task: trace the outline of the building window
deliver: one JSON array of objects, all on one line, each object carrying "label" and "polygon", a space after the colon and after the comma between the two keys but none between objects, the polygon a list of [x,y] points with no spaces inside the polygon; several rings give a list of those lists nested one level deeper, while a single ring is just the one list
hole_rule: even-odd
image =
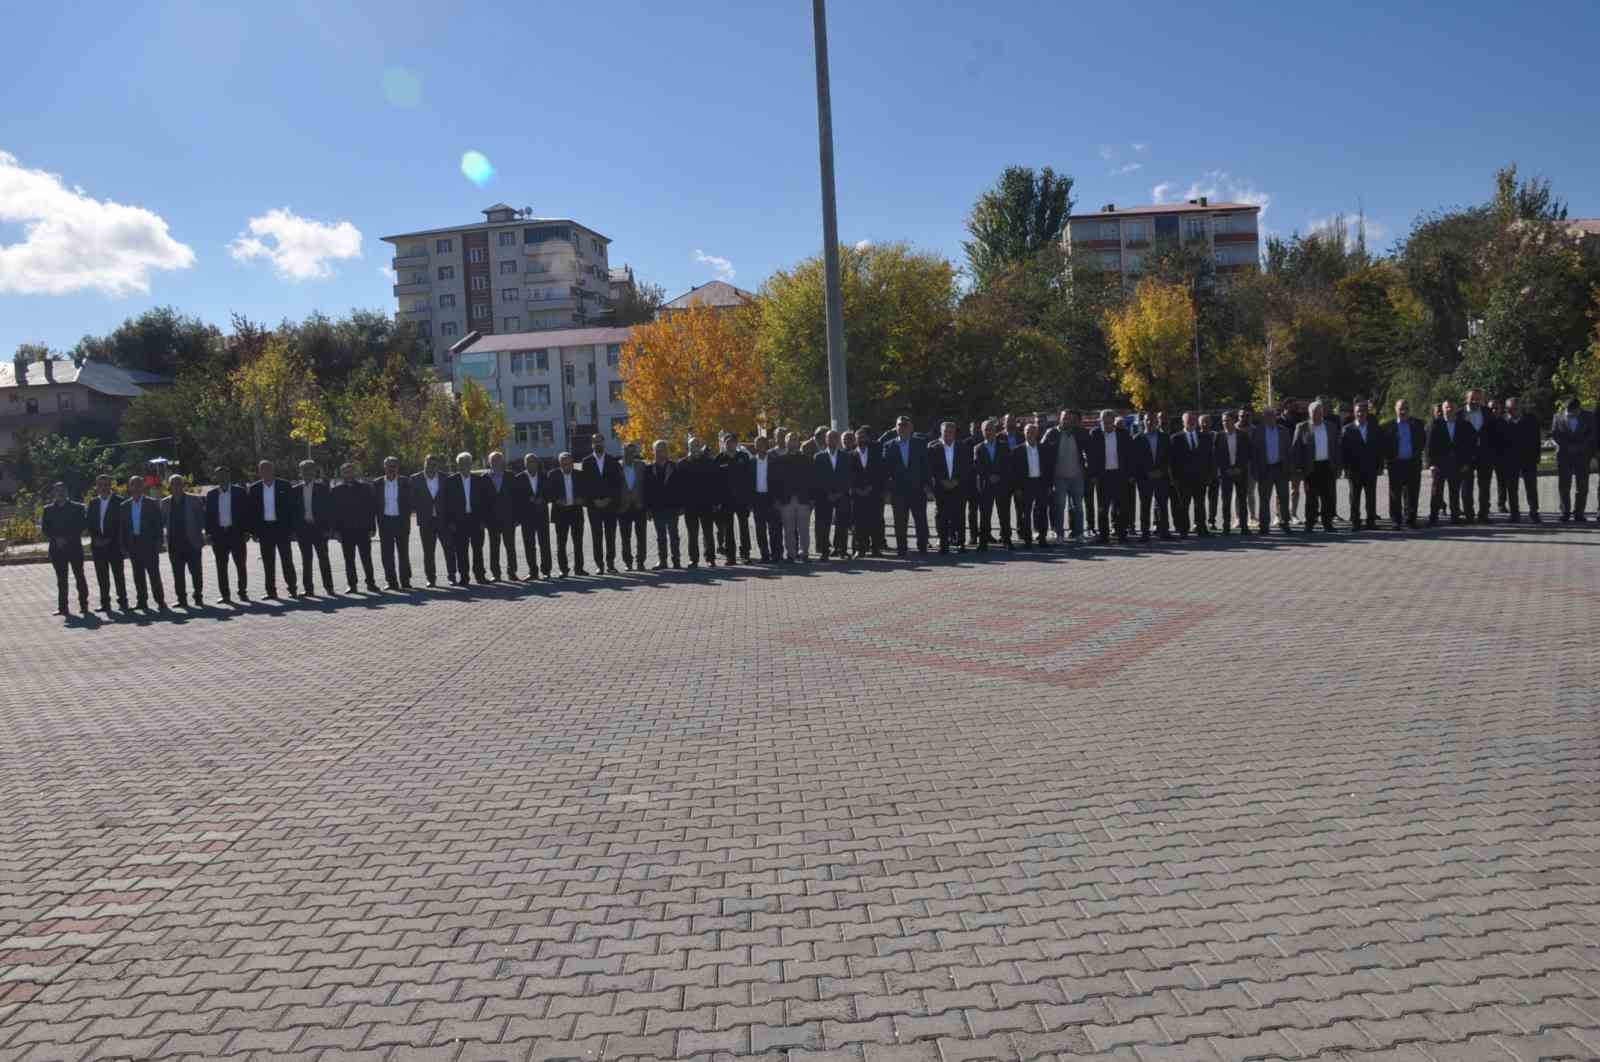
[{"label": "building window", "polygon": [[529,425],[522,423],[517,423],[514,428],[514,440],[517,445],[524,446],[528,445],[530,436],[529,429]]},{"label": "building window", "polygon": [[593,386],[596,382],[596,369],[595,365],[592,361],[585,365],[588,385]]},{"label": "building window", "polygon": [[500,261],[499,268],[500,274],[515,274],[517,271],[517,262],[513,259]]},{"label": "building window", "polygon": [[417,271],[409,274],[409,278],[402,283],[419,284],[425,284],[429,282],[425,271]]},{"label": "building window", "polygon": [[608,344],[607,347],[606,359],[609,366],[617,366],[620,361],[620,344]]},{"label": "building window", "polygon": [[1115,272],[1120,270],[1120,256],[1115,252],[1109,252],[1101,255],[1101,265],[1104,270]]},{"label": "building window", "polygon": [[453,250],[453,239],[438,239],[436,242],[436,253],[451,253]]},{"label": "building window", "polygon": [[472,290],[477,291],[489,290],[489,277],[481,275],[476,275],[471,278],[471,286]]},{"label": "building window", "polygon": [[621,402],[623,395],[623,381],[615,380],[608,383],[608,394],[610,402],[614,404]]},{"label": "building window", "polygon": [[568,405],[568,419],[574,423],[578,422],[579,414],[579,404],[576,402],[570,402]]},{"label": "building window", "polygon": [[487,259],[487,252],[486,248],[480,247],[473,247],[468,249],[468,262],[474,264],[483,264]]},{"label": "building window", "polygon": [[491,316],[491,309],[489,305],[485,304],[477,304],[472,307],[472,316],[474,320],[488,320]]},{"label": "building window", "polygon": [[514,246],[516,241],[516,234],[512,231],[502,231],[497,234],[498,246],[505,247],[510,246]]},{"label": "building window", "polygon": [[1148,241],[1148,236],[1145,223],[1141,222],[1128,222],[1124,228],[1124,234],[1127,242],[1131,244]]},{"label": "building window", "polygon": [[65,393],[58,393],[58,410],[65,412],[72,411],[74,407],[73,399],[72,395]]},{"label": "building window", "polygon": [[527,272],[541,274],[550,272],[550,263],[541,261],[536,261],[529,264]]},{"label": "building window", "polygon": [[1205,218],[1201,217],[1185,218],[1185,234],[1187,239],[1204,239],[1206,232]]},{"label": "building window", "polygon": [[458,334],[458,323],[451,321],[449,322],[442,322],[440,328],[440,333],[441,337],[452,337]]},{"label": "building window", "polygon": [[442,266],[437,269],[437,279],[442,280],[450,280],[454,279],[455,271],[453,266]]},{"label": "building window", "polygon": [[521,331],[521,316],[507,316],[502,319],[502,332],[514,332]]},{"label": "building window", "polygon": [[541,372],[548,371],[548,352],[544,350],[539,350],[532,353],[532,361],[537,370]]},{"label": "building window", "polygon": [[1099,238],[1107,240],[1115,240],[1119,238],[1118,222],[1104,222],[1099,225]]},{"label": "building window", "polygon": [[554,423],[550,421],[530,422],[532,438],[535,444],[549,445],[554,443]]},{"label": "building window", "polygon": [[547,408],[551,403],[551,394],[549,385],[533,385],[529,386],[518,386],[513,389],[513,406],[518,409],[533,408]]},{"label": "building window", "polygon": [[565,385],[569,388],[575,386],[575,370],[574,366],[570,364],[563,365],[563,376]]},{"label": "building window", "polygon": [[25,400],[25,412],[28,414],[37,414],[39,411],[39,404],[37,398],[30,397]]},{"label": "building window", "polygon": [[520,375],[524,373],[525,367],[525,355],[521,352],[512,352],[509,359],[510,363],[510,373],[513,375]]},{"label": "building window", "polygon": [[520,288],[510,287],[501,290],[501,302],[519,302],[521,294]]},{"label": "building window", "polygon": [[566,226],[540,226],[524,229],[524,243],[533,244],[556,241],[572,242],[573,238],[570,228]]},{"label": "building window", "polygon": [[441,294],[439,298],[439,304],[441,308],[453,308],[456,304],[456,298],[454,294]]}]

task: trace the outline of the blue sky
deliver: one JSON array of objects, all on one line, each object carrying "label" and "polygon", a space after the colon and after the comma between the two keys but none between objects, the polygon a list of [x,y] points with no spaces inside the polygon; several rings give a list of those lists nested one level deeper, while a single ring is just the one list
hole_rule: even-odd
[{"label": "blue sky", "polygon": [[[8,49],[0,93],[10,101],[0,138],[0,351],[34,340],[62,349],[149,307],[170,304],[225,326],[231,311],[264,321],[365,307],[393,310],[384,234],[470,221],[495,200],[581,221],[613,237],[612,260],[676,293],[721,274],[746,287],[820,249],[810,2],[754,0],[739,5],[654,2],[425,4],[409,2],[129,3],[15,5],[0,17]],[[1538,5],[1536,18],[1502,3],[1211,4],[1071,4],[1055,0],[835,0],[829,12],[841,239],[907,242],[960,259],[965,212],[1005,164],[1051,165],[1076,177],[1079,209],[1181,196],[1192,188],[1265,202],[1264,225],[1284,235],[1362,206],[1382,246],[1403,234],[1419,211],[1484,199],[1501,163],[1552,178],[1576,216],[1600,216],[1600,148],[1590,76],[1600,5],[1586,0]],[[496,175],[482,188],[461,175],[461,154],[472,149],[490,159]]]}]

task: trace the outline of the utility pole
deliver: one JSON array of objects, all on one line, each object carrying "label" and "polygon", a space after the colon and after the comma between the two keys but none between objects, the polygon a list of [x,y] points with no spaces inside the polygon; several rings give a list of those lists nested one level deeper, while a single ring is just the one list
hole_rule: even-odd
[{"label": "utility pole", "polygon": [[1198,273],[1191,276],[1191,303],[1192,325],[1196,379],[1196,416],[1201,415],[1203,408],[1199,329],[1198,324],[1198,300],[1197,295]]},{"label": "utility pole", "polygon": [[820,170],[822,197],[829,398],[829,416],[833,429],[843,431],[849,427],[849,415],[838,240],[826,23],[825,0],[813,0]]}]

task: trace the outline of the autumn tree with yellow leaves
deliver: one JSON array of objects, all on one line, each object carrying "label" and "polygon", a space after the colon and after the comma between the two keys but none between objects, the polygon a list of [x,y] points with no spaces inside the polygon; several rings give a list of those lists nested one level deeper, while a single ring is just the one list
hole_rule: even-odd
[{"label": "autumn tree with yellow leaves", "polygon": [[660,316],[656,321],[635,327],[631,339],[623,345],[619,366],[630,417],[619,433],[624,442],[638,442],[646,454],[655,439],[668,439],[675,454],[681,454],[686,436],[692,433],[711,443],[716,431],[731,430],[748,439],[764,418],[768,373],[754,339],[755,319],[750,309],[720,310],[700,306]]},{"label": "autumn tree with yellow leaves", "polygon": [[1184,287],[1148,277],[1140,282],[1132,299],[1105,314],[1104,326],[1121,387],[1136,409],[1180,409],[1192,398],[1194,383],[1193,343],[1194,337],[1194,309],[1189,291]]}]

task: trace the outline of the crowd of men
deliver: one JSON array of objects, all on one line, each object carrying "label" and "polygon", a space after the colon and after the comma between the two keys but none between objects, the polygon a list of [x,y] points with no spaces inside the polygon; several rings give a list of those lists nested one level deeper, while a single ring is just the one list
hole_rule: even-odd
[{"label": "crowd of men", "polygon": [[[814,551],[821,560],[885,556],[885,503],[889,504],[898,556],[930,549],[927,503],[933,502],[940,550],[1050,547],[1094,536],[1101,542],[1173,537],[1250,534],[1291,531],[1304,496],[1304,532],[1336,530],[1338,479],[1347,480],[1349,531],[1377,528],[1377,479],[1386,473],[1390,527],[1418,529],[1422,469],[1433,475],[1426,523],[1489,521],[1492,489],[1512,522],[1521,521],[1520,486],[1532,521],[1540,521],[1536,477],[1543,443],[1539,424],[1514,398],[1487,404],[1475,389],[1460,409],[1445,401],[1427,425],[1397,401],[1394,419],[1380,424],[1360,399],[1347,417],[1334,414],[1326,402],[1208,415],[1186,412],[1175,427],[1158,411],[1131,418],[1105,409],[1089,427],[1070,409],[1055,419],[1010,415],[969,425],[965,436],[947,420],[934,437],[916,432],[908,416],[880,436],[867,426],[840,433],[821,426],[809,439],[781,429],[743,446],[732,432],[721,433],[716,453],[691,436],[685,456],[674,460],[665,441],[655,442],[648,462],[632,443],[613,456],[598,433],[581,462],[567,452],[549,469],[533,454],[516,470],[496,451],[479,471],[470,452],[457,455],[452,471],[438,455],[408,475],[389,457],[379,478],[366,480],[351,463],[329,484],[314,461],[302,461],[295,483],[278,479],[273,461],[261,461],[256,481],[237,485],[227,467],[214,469],[214,487],[197,495],[175,474],[161,499],[150,498],[143,477],[130,478],[125,499],[103,474],[88,505],[70,500],[60,483],[41,527],[57,574],[58,614],[69,615],[69,575],[74,578],[81,612],[89,612],[83,540],[87,536],[102,612],[128,608],[127,570],[131,569],[137,609],[167,608],[159,557],[166,552],[178,607],[203,607],[202,555],[209,544],[222,602],[249,601],[245,544],[257,541],[266,599],[277,599],[280,574],[291,597],[312,597],[320,574],[323,594],[334,595],[330,544],[341,548],[349,593],[377,592],[371,542],[377,537],[385,591],[412,589],[412,527],[420,536],[424,579],[437,587],[440,553],[450,585],[519,579],[519,541],[527,580],[585,574],[585,524],[596,573],[616,574],[617,548],[628,571],[645,569],[647,533],[654,532],[656,569],[717,563],[767,563],[810,563]],[[1552,422],[1563,521],[1584,521],[1597,418],[1573,399]]]}]

